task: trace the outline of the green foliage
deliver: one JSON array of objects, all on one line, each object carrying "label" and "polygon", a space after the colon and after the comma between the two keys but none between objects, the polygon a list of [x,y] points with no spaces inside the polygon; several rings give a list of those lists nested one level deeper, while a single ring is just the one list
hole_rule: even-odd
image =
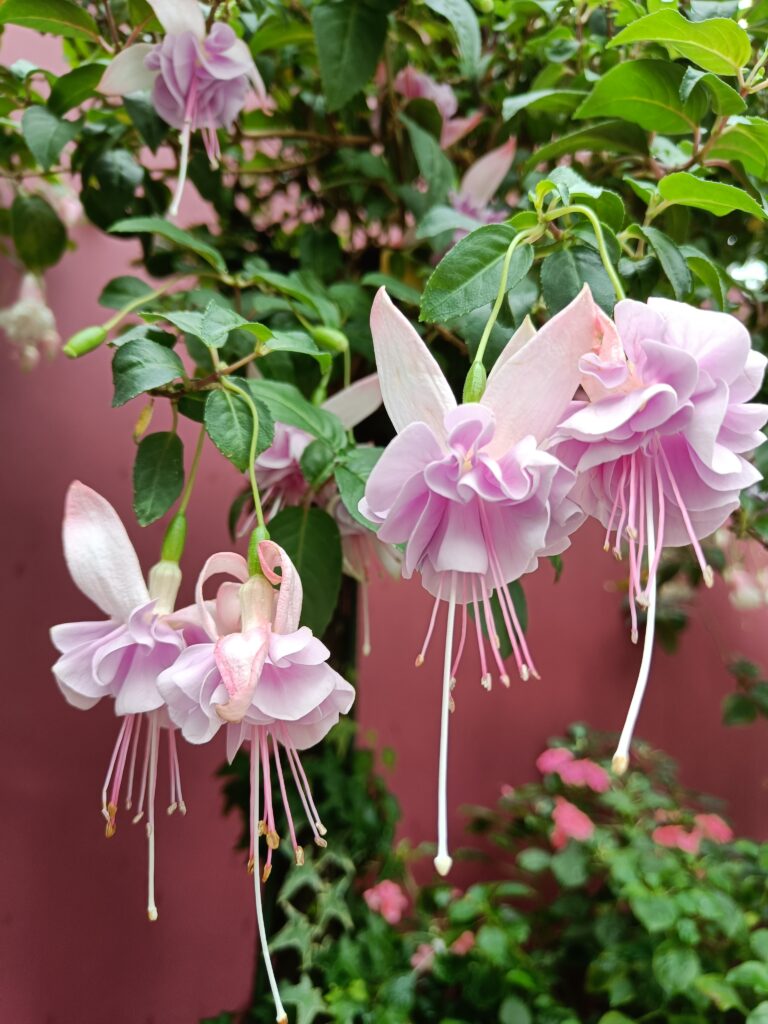
[{"label": "green foliage", "polygon": [[159,432],[145,436],[138,446],[133,473],[133,506],[138,522],[143,526],[148,525],[165,515],[181,493],[184,480],[183,445],[177,434],[170,432]]}]

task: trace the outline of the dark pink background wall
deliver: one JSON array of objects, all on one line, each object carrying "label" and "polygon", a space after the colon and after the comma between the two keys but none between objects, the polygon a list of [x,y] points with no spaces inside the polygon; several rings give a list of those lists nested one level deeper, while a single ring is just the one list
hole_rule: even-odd
[{"label": "dark pink background wall", "polygon": [[[194,1024],[201,1017],[246,1002],[254,949],[251,891],[241,855],[233,851],[239,823],[222,817],[219,786],[211,774],[223,758],[223,748],[181,749],[187,816],[158,822],[158,895],[161,919],[149,926],[144,914],[145,846],[142,831],[123,821],[114,840],[104,841],[99,791],[117,726],[107,705],[84,714],[66,706],[49,675],[54,655],[46,634],[51,624],[90,617],[94,610],[69,581],[60,550],[60,517],[65,486],[76,476],[104,493],[121,512],[146,566],[156,559],[162,529],[135,527],[130,509],[131,427],[140,407],[112,411],[108,352],[101,351],[76,364],[60,359],[24,377],[0,349],[0,469],[3,486],[0,521],[5,570],[0,578],[5,705],[0,721],[0,863],[0,1021],[31,1024]],[[494,801],[501,785],[529,780],[545,740],[579,718],[602,728],[619,728],[631,690],[639,654],[628,642],[616,596],[605,585],[618,574],[594,529],[582,530],[556,587],[547,568],[528,584],[531,644],[544,679],[484,693],[473,656],[466,658],[453,719],[450,779],[455,835],[460,825],[460,804]],[[728,799],[738,829],[752,835],[768,834],[766,729],[727,730],[720,725],[720,701],[732,685],[723,663],[734,652],[768,660],[765,612],[737,616],[720,584],[696,606],[693,622],[675,659],[658,654],[639,733],[680,758],[684,781]],[[372,594],[374,653],[361,666],[358,708],[366,737],[397,749],[393,782],[404,803],[403,833],[416,842],[433,838],[440,658],[437,645],[424,668],[413,670],[431,605],[415,582],[378,584]],[[63,336],[102,317],[95,299],[107,279],[126,270],[135,249],[86,227],[77,231],[78,249],[47,276],[49,296]],[[210,552],[226,547],[225,510],[239,483],[235,471],[208,452],[191,515],[185,586],[187,596],[195,573]],[[45,54],[30,52],[27,32],[11,37],[14,55],[44,63]],[[0,306],[13,299],[16,277],[5,267],[0,282]]]}]

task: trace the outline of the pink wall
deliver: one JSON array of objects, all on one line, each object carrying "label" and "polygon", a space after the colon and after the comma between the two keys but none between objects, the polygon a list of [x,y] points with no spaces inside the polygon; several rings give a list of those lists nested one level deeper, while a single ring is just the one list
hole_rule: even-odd
[{"label": "pink wall", "polygon": [[[1,353],[0,468],[4,485],[0,517],[6,564],[0,583],[8,707],[0,719],[0,773],[2,886],[0,909],[0,1020],[28,1024],[193,1024],[201,1016],[243,1004],[247,997],[254,946],[250,887],[241,855],[233,851],[239,824],[220,815],[220,791],[212,773],[223,757],[222,747],[181,750],[188,817],[159,822],[158,923],[149,926],[144,915],[144,843],[141,831],[123,821],[114,840],[104,841],[98,794],[115,734],[115,719],[106,705],[85,715],[65,706],[49,674],[54,655],[46,633],[52,623],[90,617],[94,611],[69,580],[60,551],[60,515],[65,487],[76,476],[101,490],[122,513],[146,566],[155,560],[162,529],[135,527],[130,510],[131,427],[138,409],[110,410],[109,354],[103,351],[75,364],[62,359],[25,377]],[[593,529],[581,532],[560,584],[553,586],[548,568],[527,586],[531,609],[530,639],[544,679],[486,693],[479,687],[477,666],[468,657],[452,724],[451,805],[495,800],[500,785],[531,779],[534,758],[550,736],[578,718],[609,729],[621,723],[639,654],[627,642],[616,595],[606,592],[605,580],[617,574]],[[720,585],[698,607],[680,655],[671,660],[659,654],[639,732],[680,757],[685,781],[728,798],[740,829],[765,835],[768,805],[765,727],[728,731],[719,725],[719,702],[731,685],[722,661],[734,651],[768,659],[764,613],[737,617]],[[359,711],[366,734],[398,750],[393,781],[404,802],[403,833],[415,841],[432,838],[440,660],[437,646],[420,672],[412,670],[430,609],[417,581],[381,584],[373,589],[374,653],[361,667]],[[64,336],[99,318],[95,297],[108,278],[124,271],[135,249],[86,227],[78,232],[79,249],[48,275],[49,297]],[[185,590],[207,554],[226,546],[225,507],[239,485],[235,471],[208,453],[191,515]],[[0,305],[12,299],[15,278],[6,272],[0,284]],[[23,47],[13,55],[45,61]]]}]

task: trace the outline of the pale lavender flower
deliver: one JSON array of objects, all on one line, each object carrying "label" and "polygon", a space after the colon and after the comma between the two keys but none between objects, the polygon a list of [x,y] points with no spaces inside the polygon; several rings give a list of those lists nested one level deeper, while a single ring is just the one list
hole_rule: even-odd
[{"label": "pale lavender flower", "polygon": [[[458,193],[451,194],[450,201],[454,209],[480,224],[503,222],[510,215],[508,210],[498,210],[493,208],[492,201],[510,169],[516,152],[516,138],[510,138],[506,143],[486,154],[475,162],[462,177]],[[457,234],[457,239],[468,232],[460,230]]]},{"label": "pale lavender flower", "polygon": [[[708,587],[714,580],[699,542],[719,528],[739,505],[740,492],[761,478],[758,470],[743,457],[765,439],[761,431],[768,417],[768,407],[750,402],[761,386],[767,358],[752,349],[747,329],[733,316],[655,297],[647,303],[628,300],[617,303],[614,323],[601,314],[603,343],[581,360],[582,384],[589,401],[576,402],[557,430],[557,454],[580,475],[574,495],[584,510],[606,526],[605,547],[620,557],[622,540],[627,539],[629,551],[630,601],[633,640],[637,639],[637,603],[648,607],[644,652],[637,687],[613,763],[617,771],[626,770],[632,733],[649,674],[654,627],[657,570],[663,548],[692,544]],[[644,553],[647,561],[647,583],[641,578]]]},{"label": "pale lavender flower", "polygon": [[396,76],[393,84],[396,91],[406,99],[416,99],[421,98],[429,100],[435,104],[442,119],[440,143],[443,149],[447,149],[475,128],[482,121],[483,115],[481,111],[467,117],[456,117],[458,106],[458,100],[452,87],[446,83],[438,83],[427,74],[407,65]]},{"label": "pale lavender flower", "polygon": [[[451,694],[468,631],[468,606],[472,605],[484,687],[490,688],[491,679],[481,625],[484,620],[501,681],[509,684],[492,615],[491,596],[496,592],[521,678],[537,674],[514,605],[508,584],[536,568],[540,557],[562,553],[583,517],[568,496],[576,477],[541,446],[563,414],[579,383],[578,359],[592,349],[596,333],[596,308],[587,287],[579,296],[537,334],[528,322],[517,332],[495,364],[480,402],[458,405],[434,358],[407,319],[394,307],[383,288],[377,295],[371,314],[371,327],[384,404],[398,433],[370,475],[359,511],[376,525],[380,541],[405,545],[403,576],[419,571],[425,588],[435,597],[432,619],[416,665],[423,663],[441,602],[447,602],[448,614],[444,657],[437,870],[446,874],[452,863],[447,851],[445,786],[448,711],[452,704]],[[462,610],[461,636],[455,655],[453,646],[456,605]]]},{"label": "pale lavender flower", "polygon": [[251,90],[255,93],[258,104],[265,110],[271,109],[271,102],[247,46],[226,23],[216,21],[208,32],[201,7],[195,0],[148,0],[166,33],[162,42],[156,45],[137,43],[121,51],[111,62],[101,80],[100,90],[108,94],[125,95],[151,89],[155,110],[167,123],[181,132],[181,154],[178,183],[170,211],[172,217],[177,214],[186,178],[191,134],[195,129],[202,132],[206,150],[212,165],[217,165],[221,155],[217,129],[230,129],[242,109]]}]

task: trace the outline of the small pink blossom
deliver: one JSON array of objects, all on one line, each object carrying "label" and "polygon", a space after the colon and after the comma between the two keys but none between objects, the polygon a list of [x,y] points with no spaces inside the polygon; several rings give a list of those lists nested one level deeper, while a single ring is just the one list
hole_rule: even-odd
[{"label": "small pink blossom", "polygon": [[609,790],[611,784],[609,775],[601,766],[588,759],[579,759],[566,762],[561,765],[557,772],[564,783],[574,786],[584,786],[597,793],[603,793]]},{"label": "small pink blossom", "polygon": [[364,891],[363,897],[369,909],[381,915],[388,924],[395,925],[399,923],[408,905],[408,899],[402,888],[395,882],[388,880],[384,880]]},{"label": "small pink blossom", "polygon": [[417,973],[426,973],[432,970],[436,953],[435,948],[430,943],[421,943],[409,960],[411,965]]},{"label": "small pink blossom", "polygon": [[573,761],[574,757],[573,753],[565,748],[548,748],[536,759],[536,768],[541,774],[556,773],[566,763]]},{"label": "small pink blossom", "polygon": [[717,814],[697,814],[694,818],[696,829],[704,838],[716,843],[727,843],[732,841],[734,837],[734,833],[730,826]]},{"label": "small pink blossom", "polygon": [[561,797],[556,797],[554,809],[552,813],[554,827],[551,837],[552,846],[556,849],[561,849],[566,846],[569,839],[583,841],[592,837],[595,827],[593,821],[583,812],[573,804]]},{"label": "small pink blossom", "polygon": [[475,936],[472,931],[466,930],[454,940],[450,947],[450,951],[456,955],[463,956],[471,951],[475,944]]},{"label": "small pink blossom", "polygon": [[652,832],[652,839],[658,845],[668,848],[675,848],[687,853],[696,854],[699,849],[702,834],[696,830],[689,832],[683,826],[674,824],[660,826]]}]

